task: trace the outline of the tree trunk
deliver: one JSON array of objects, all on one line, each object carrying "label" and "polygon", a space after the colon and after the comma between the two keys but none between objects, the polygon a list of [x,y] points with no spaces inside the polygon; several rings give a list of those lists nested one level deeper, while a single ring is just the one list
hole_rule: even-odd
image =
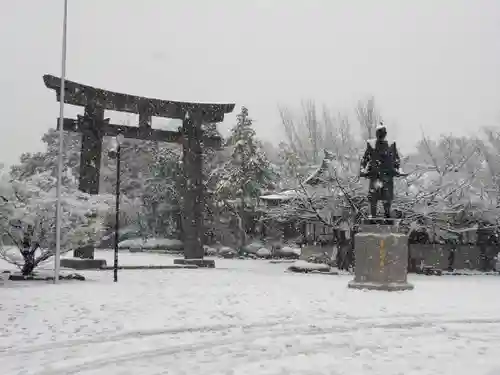
[{"label": "tree trunk", "polygon": [[23,249],[21,252],[24,260],[24,264],[21,271],[24,277],[25,276],[31,275],[34,270],[36,265],[35,262],[35,254],[36,248],[33,249],[29,248],[27,249]]},{"label": "tree trunk", "polygon": [[479,247],[479,261],[480,271],[482,271],[484,272],[488,270],[488,261],[486,252],[487,252],[486,246],[483,244],[482,243]]},{"label": "tree trunk", "polygon": [[240,233],[240,239],[239,243],[240,251],[242,251],[246,244],[246,236],[245,223],[244,216],[245,214],[244,197],[241,198],[241,203],[239,215],[238,220],[237,220]]}]

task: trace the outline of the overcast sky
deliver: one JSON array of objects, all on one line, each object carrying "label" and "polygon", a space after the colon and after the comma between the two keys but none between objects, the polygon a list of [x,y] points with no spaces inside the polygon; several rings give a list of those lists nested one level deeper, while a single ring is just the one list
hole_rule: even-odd
[{"label": "overcast sky", "polygon": [[[301,99],[313,99],[339,110],[352,111],[358,99],[374,95],[385,119],[401,147],[408,150],[421,135],[421,126],[429,136],[435,137],[442,133],[473,133],[482,126],[500,124],[500,0],[166,0],[69,0],[68,53],[67,78],[110,90],[174,100],[232,102],[247,106],[260,136],[278,142],[282,137],[277,108],[278,103],[299,108]],[[21,152],[41,150],[40,136],[55,123],[58,111],[55,95],[43,86],[42,76],[46,73],[60,75],[61,31],[63,0],[0,0],[0,103],[1,113],[0,162],[13,163]],[[225,126],[234,121],[234,115],[228,117]]]}]

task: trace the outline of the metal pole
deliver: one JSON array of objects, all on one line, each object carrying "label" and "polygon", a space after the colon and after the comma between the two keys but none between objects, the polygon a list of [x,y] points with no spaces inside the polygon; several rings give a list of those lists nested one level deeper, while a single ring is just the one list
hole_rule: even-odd
[{"label": "metal pole", "polygon": [[54,284],[58,283],[59,279],[60,266],[61,246],[61,196],[62,184],[63,162],[63,148],[64,136],[63,125],[64,113],[65,91],[66,67],[67,43],[67,27],[68,5],[68,0],[64,0],[63,30],[62,43],[61,72],[60,101],[59,128],[59,142],[58,165],[57,188],[56,192],[57,196],[56,203],[56,242],[54,276]]},{"label": "metal pole", "polygon": [[117,157],[116,172],[116,190],[115,213],[115,232],[114,255],[114,268],[113,266],[114,274],[114,282],[118,282],[118,254],[119,232],[119,216],[120,194],[120,175],[121,153],[121,146],[122,145],[118,144],[117,148],[117,152],[116,159]]}]

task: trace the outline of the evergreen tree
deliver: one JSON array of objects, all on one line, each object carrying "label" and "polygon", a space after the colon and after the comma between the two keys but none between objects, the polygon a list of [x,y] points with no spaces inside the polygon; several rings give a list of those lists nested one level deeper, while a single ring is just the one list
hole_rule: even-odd
[{"label": "evergreen tree", "polygon": [[237,122],[232,130],[226,146],[231,148],[231,157],[225,164],[216,187],[217,198],[232,210],[234,219],[239,230],[239,242],[242,247],[245,242],[246,232],[252,231],[255,223],[255,211],[259,196],[266,190],[273,187],[273,171],[270,163],[262,149],[252,125],[252,120],[248,115],[248,108],[242,107],[241,111],[237,116]]},{"label": "evergreen tree", "polygon": [[218,194],[222,199],[233,200],[239,198],[244,200],[249,203],[258,198],[264,190],[272,188],[273,184],[273,174],[272,167],[265,154],[261,149],[261,145],[252,126],[252,120],[248,115],[248,108],[242,107],[241,111],[237,116],[237,122],[231,131],[231,135],[226,145],[232,148],[231,156],[230,160],[225,163],[223,175],[218,184],[217,189]]},{"label": "evergreen tree", "polygon": [[152,159],[148,167],[147,179],[145,179],[141,193],[143,205],[142,209],[144,218],[142,220],[146,226],[146,231],[155,236],[167,236],[167,237],[179,235],[180,223],[180,198],[179,183],[181,178],[183,177],[180,163],[180,154],[181,150],[176,150],[164,145],[160,145],[152,155]]}]

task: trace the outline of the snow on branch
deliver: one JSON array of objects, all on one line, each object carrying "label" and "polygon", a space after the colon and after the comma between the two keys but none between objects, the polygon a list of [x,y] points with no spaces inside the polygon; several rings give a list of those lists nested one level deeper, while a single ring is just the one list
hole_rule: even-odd
[{"label": "snow on branch", "polygon": [[[19,267],[22,262],[16,254],[12,252],[12,247],[21,252],[26,250],[26,237],[28,232],[30,238],[29,242],[37,245],[30,250],[39,254],[34,261],[36,266],[51,257],[55,250],[56,209],[56,182],[53,176],[49,172],[36,174],[22,181],[12,181],[4,172],[0,177],[0,228],[2,232],[2,249],[0,253],[0,257]],[[61,230],[61,251],[66,252],[86,245],[93,244],[103,227],[101,218],[103,213],[107,212],[114,197],[110,196],[93,196],[64,185],[61,194],[61,217],[62,221]]]}]

